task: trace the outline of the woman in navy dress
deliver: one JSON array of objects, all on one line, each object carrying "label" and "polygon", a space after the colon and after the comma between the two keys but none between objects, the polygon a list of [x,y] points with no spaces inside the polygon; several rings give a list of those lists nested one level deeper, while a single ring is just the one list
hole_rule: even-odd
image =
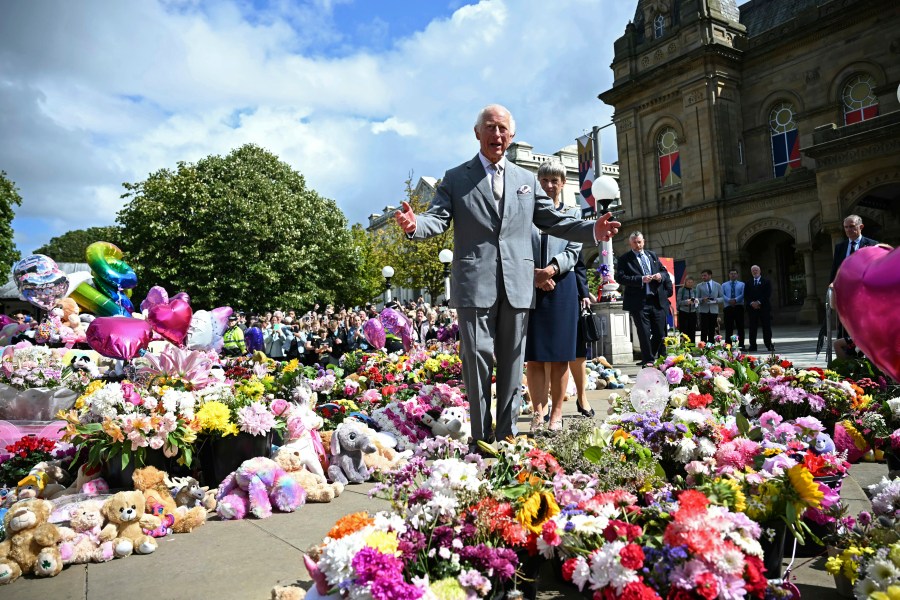
[{"label": "woman in navy dress", "polygon": [[[531,428],[533,432],[542,427],[549,394],[551,399],[549,429],[553,431],[562,429],[562,411],[568,380],[568,362],[576,358],[577,326],[579,315],[579,301],[574,270],[582,245],[550,236],[533,227],[532,240],[535,268],[536,303],[529,316],[525,358],[526,362],[526,376],[533,409]],[[567,209],[562,204],[562,190],[566,181],[566,168],[559,162],[551,161],[542,163],[538,171],[538,181],[559,211],[574,211],[573,216],[579,217],[577,208]]]}]

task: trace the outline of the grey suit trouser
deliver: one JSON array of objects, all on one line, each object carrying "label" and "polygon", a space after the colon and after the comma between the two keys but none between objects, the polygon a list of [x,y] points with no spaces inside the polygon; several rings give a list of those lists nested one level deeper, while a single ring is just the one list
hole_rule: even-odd
[{"label": "grey suit trouser", "polygon": [[473,441],[489,439],[492,432],[491,397],[492,372],[496,361],[497,424],[496,429],[496,439],[501,440],[518,433],[515,421],[518,417],[521,403],[521,387],[524,363],[525,343],[529,309],[514,309],[508,301],[505,293],[501,293],[496,303],[490,308],[457,308],[461,344],[462,376],[470,406],[471,426]]}]

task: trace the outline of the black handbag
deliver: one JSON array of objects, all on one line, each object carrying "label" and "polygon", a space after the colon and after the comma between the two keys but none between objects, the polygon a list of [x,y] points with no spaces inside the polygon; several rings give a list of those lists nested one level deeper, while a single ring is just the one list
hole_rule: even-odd
[{"label": "black handbag", "polygon": [[583,337],[586,342],[596,342],[600,340],[602,336],[602,330],[600,317],[592,311],[588,309],[582,309],[580,321]]}]

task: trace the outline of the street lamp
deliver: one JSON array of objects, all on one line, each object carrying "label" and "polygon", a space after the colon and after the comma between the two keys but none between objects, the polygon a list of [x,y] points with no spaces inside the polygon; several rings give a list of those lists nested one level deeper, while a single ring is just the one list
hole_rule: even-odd
[{"label": "street lamp", "polygon": [[439,253],[438,259],[443,265],[444,288],[445,294],[445,303],[449,305],[450,293],[450,265],[453,259],[453,252],[448,249],[442,249]]},{"label": "street lamp", "polygon": [[[596,203],[596,209],[598,217],[608,211],[613,211],[614,215],[619,213],[619,210],[622,204],[620,190],[617,182],[613,177],[606,175],[601,175],[595,179],[592,185],[592,194]],[[608,266],[610,280],[615,280],[612,240],[601,242],[602,262]]]},{"label": "street lamp", "polygon": [[384,266],[381,271],[382,276],[385,278],[385,304],[391,303],[391,279],[394,275],[395,272],[392,266]]}]

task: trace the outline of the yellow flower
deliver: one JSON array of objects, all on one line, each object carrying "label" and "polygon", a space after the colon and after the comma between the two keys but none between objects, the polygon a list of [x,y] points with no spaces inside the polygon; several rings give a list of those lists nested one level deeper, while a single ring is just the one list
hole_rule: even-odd
[{"label": "yellow flower", "polygon": [[729,479],[719,479],[715,482],[720,483],[729,488],[732,495],[730,504],[732,505],[731,507],[734,512],[745,512],[747,508],[746,497],[739,482],[736,480],[728,478]]},{"label": "yellow flower", "polygon": [[196,412],[196,417],[200,425],[201,430],[212,432],[217,431],[225,433],[228,426],[231,420],[231,413],[228,407],[224,403],[217,401],[208,401]]},{"label": "yellow flower", "polygon": [[186,428],[182,436],[182,441],[186,444],[191,444],[196,440],[197,436],[196,432],[192,429]]},{"label": "yellow flower", "polygon": [[787,471],[788,477],[803,506],[815,508],[820,508],[824,495],[815,481],[810,471],[803,464],[799,464],[792,467]]},{"label": "yellow flower", "polygon": [[299,362],[297,359],[293,359],[285,364],[283,368],[283,373],[292,373],[296,371],[299,367]]},{"label": "yellow flower", "polygon": [[861,451],[868,449],[868,444],[865,439],[853,425],[850,421],[846,420],[842,422],[842,423],[847,433],[852,440],[855,446]]},{"label": "yellow flower", "polygon": [[364,541],[365,545],[379,551],[384,554],[388,554],[399,555],[398,546],[398,540],[395,532],[373,531],[365,537]]},{"label": "yellow flower", "polygon": [[435,359],[427,359],[424,364],[424,369],[428,371],[435,372],[439,370],[440,366],[440,362]]},{"label": "yellow flower", "polygon": [[525,500],[516,515],[516,519],[525,526],[525,528],[533,533],[538,534],[542,533],[543,524],[560,512],[560,509],[551,493],[544,491],[539,491],[534,493]]}]

